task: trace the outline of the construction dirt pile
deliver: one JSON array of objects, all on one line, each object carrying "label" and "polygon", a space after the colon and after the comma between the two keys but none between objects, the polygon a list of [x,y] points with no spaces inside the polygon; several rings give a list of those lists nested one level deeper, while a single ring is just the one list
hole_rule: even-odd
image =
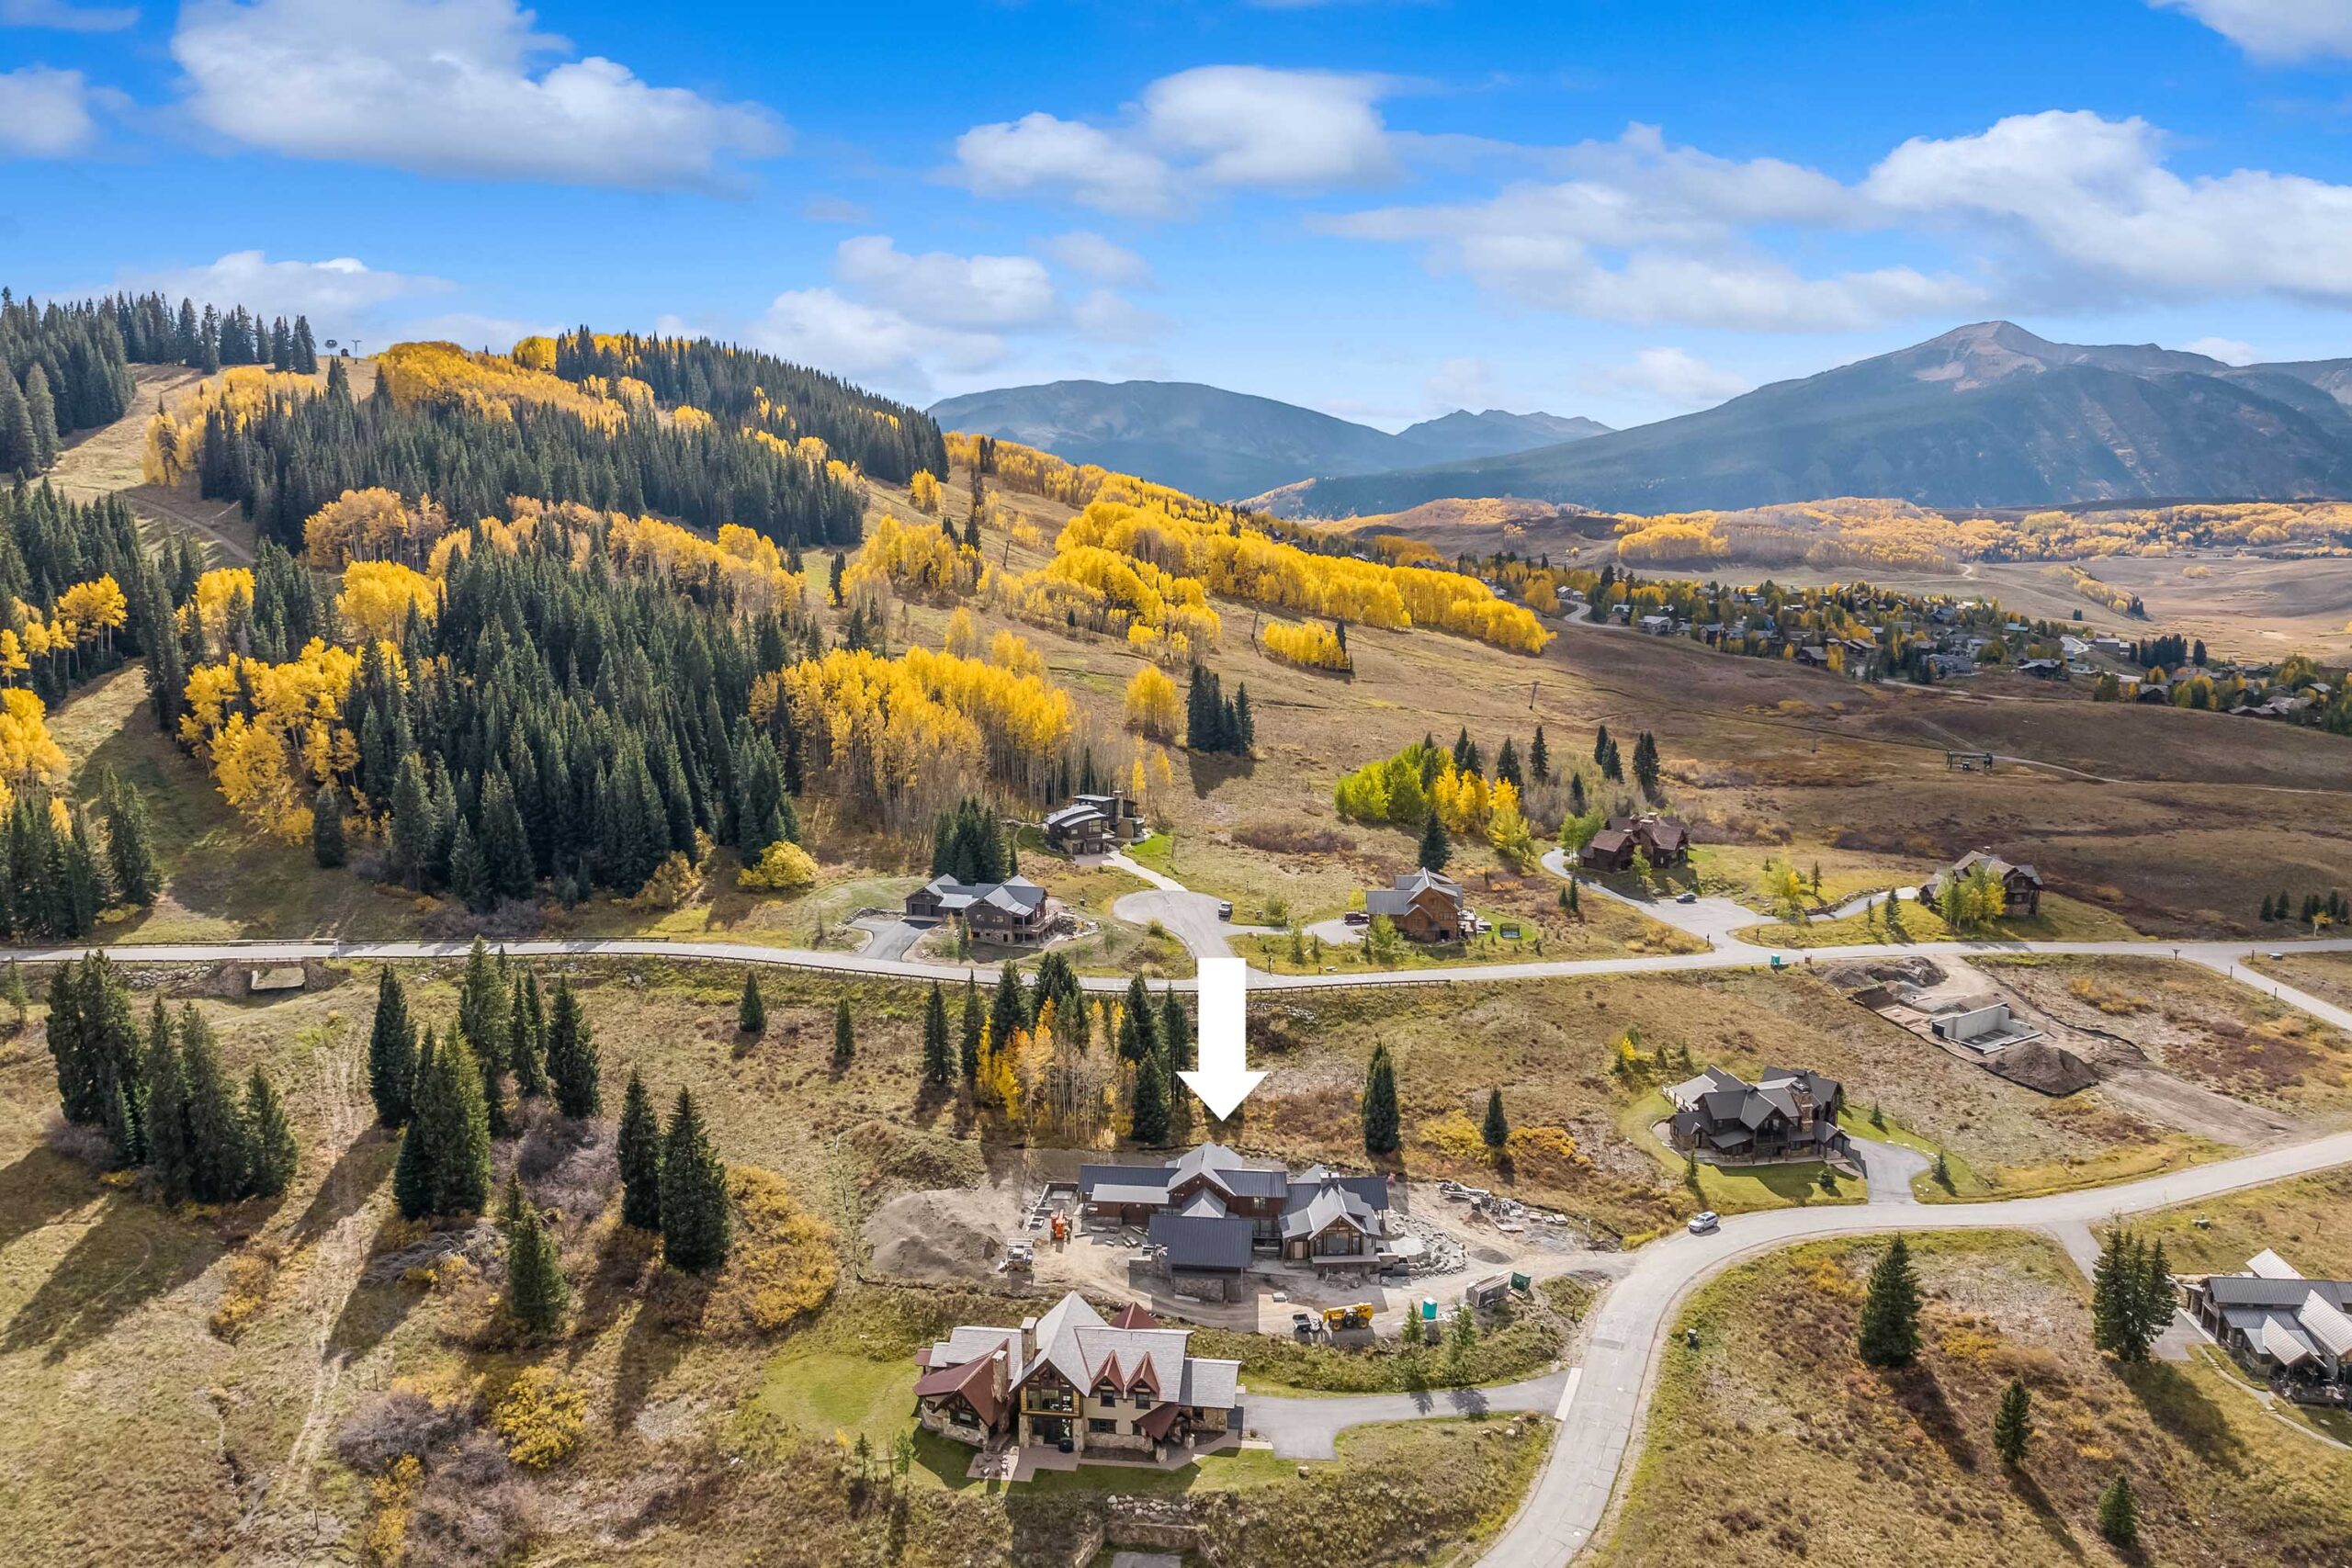
[{"label": "construction dirt pile", "polygon": [[967,1282],[990,1276],[1004,1251],[1004,1239],[1016,1224],[1011,1203],[988,1190],[939,1190],[904,1193],[879,1207],[863,1229],[869,1257],[868,1272],[876,1277],[927,1282]]},{"label": "construction dirt pile", "polygon": [[2038,1039],[2011,1046],[1986,1057],[1985,1066],[1994,1074],[2050,1096],[2062,1097],[2088,1088],[2099,1081],[2096,1071],[2075,1053]]}]

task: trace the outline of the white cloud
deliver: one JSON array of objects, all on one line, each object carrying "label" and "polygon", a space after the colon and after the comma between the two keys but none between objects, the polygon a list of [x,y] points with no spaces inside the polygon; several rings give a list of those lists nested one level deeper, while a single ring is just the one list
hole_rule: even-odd
[{"label": "white cloud", "polygon": [[549,62],[571,52],[566,39],[534,30],[534,14],[502,0],[193,0],[183,10],[170,47],[187,79],[187,107],[200,123],[233,141],[292,156],[383,164],[425,174],[648,188],[718,188],[731,182],[730,158],[768,156],[784,150],[785,130],[770,112],[755,105],[717,103],[689,90],[650,85],[616,62],[595,56]]},{"label": "white cloud", "polygon": [[58,158],[79,152],[96,139],[96,124],[91,110],[92,94],[81,72],[31,65],[0,74],[0,157]]},{"label": "white cloud", "polygon": [[1386,85],[1378,76],[1311,71],[1283,71],[1250,66],[1209,66],[1184,72],[1153,82],[1144,95],[1144,132],[1153,143],[1178,155],[1198,160],[1192,171],[1212,185],[1296,190],[1367,183],[1392,176],[1396,171],[1382,118],[1373,106]]},{"label": "white cloud", "polygon": [[1093,231],[1077,231],[1054,236],[1042,243],[1042,251],[1068,269],[1107,284],[1131,286],[1149,284],[1154,279],[1150,265],[1140,254]]},{"label": "white cloud", "polygon": [[2352,301],[2352,189],[2303,176],[2250,170],[2185,179],[2163,166],[2164,134],[2137,118],[2113,122],[2088,111],[2053,111],[2006,118],[1980,134],[1943,140],[1915,138],[1893,151],[1864,181],[1864,192],[1890,209],[1913,214],[1979,214],[2023,236],[2052,264],[2151,298],[2273,293],[2331,302]]},{"label": "white cloud", "polygon": [[2202,355],[2233,366],[2245,366],[2260,362],[2264,356],[2256,347],[2244,342],[2215,336],[2210,336],[2199,339],[2185,345],[2187,352]]},{"label": "white cloud", "polygon": [[226,308],[242,304],[266,316],[306,314],[322,336],[347,331],[350,323],[375,321],[382,309],[394,301],[450,291],[454,286],[441,278],[370,268],[356,258],[343,257],[321,261],[269,260],[260,249],[227,254],[207,265],[119,275],[115,287],[133,292],[158,291],[174,299],[184,297]]},{"label": "white cloud", "polygon": [[1295,191],[1366,184],[1393,177],[1399,168],[1395,144],[1374,105],[1394,85],[1385,78],[1368,74],[1228,65],[1194,68],[1153,81],[1124,123],[1111,129],[1036,111],[1014,121],[976,126],[957,139],[953,178],[984,197],[1047,196],[1128,217],[1167,217],[1215,188],[1253,188]]},{"label": "white cloud", "polygon": [[1164,216],[1176,208],[1170,171],[1159,157],[1092,126],[1035,111],[1016,121],[976,126],[956,141],[957,178],[976,193],[991,197],[1052,194],[1102,211],[1139,217]]},{"label": "white cloud", "polygon": [[2156,7],[2184,10],[2207,27],[2231,39],[2250,56],[2268,61],[2289,61],[2321,55],[2352,56],[2352,8],[2339,0],[2149,0]]},{"label": "white cloud", "polygon": [[139,14],[135,6],[89,6],[74,5],[65,0],[0,0],[0,26],[37,28],[80,32],[107,32],[122,30],[135,24]]},{"label": "white cloud", "polygon": [[1601,378],[1612,386],[1638,392],[1680,410],[1712,405],[1749,389],[1749,382],[1736,373],[1709,365],[1679,346],[1656,346],[1640,349],[1632,362],[1605,368]]},{"label": "white cloud", "polygon": [[911,394],[929,391],[933,369],[965,374],[983,370],[1001,360],[1004,342],[995,335],[943,329],[915,321],[898,310],[851,300],[829,287],[780,293],[749,335],[760,346],[797,361],[846,377],[881,381]]},{"label": "white cloud", "polygon": [[942,252],[911,254],[899,251],[888,236],[866,235],[842,241],[836,252],[835,273],[842,283],[916,320],[952,327],[999,328],[1035,324],[1052,313],[1057,301],[1051,278],[1043,263],[1027,256],[961,255]]}]

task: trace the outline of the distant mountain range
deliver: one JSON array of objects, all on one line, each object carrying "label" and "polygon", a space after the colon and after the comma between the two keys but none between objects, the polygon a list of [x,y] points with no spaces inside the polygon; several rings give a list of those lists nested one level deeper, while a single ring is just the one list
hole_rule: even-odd
[{"label": "distant mountain range", "polygon": [[2004,321],[1966,326],[1907,349],[1758,389],[1702,412],[1530,450],[1428,466],[1318,479],[1260,499],[1286,515],[1340,517],[1395,512],[1437,499],[1511,496],[1626,513],[1740,508],[1849,495],[1899,498],[1935,507],[2019,507],[2107,500],[2291,499],[2352,495],[2352,359],[2233,367],[2204,355],[2153,346],[2086,346],[2051,343]]},{"label": "distant mountain range", "polygon": [[979,392],[944,400],[928,411],[943,427],[990,434],[1041,448],[1073,462],[1096,464],[1213,499],[1230,500],[1321,476],[1365,474],[1497,457],[1603,434],[1610,428],[1588,419],[1533,413],[1458,411],[1393,434],[1276,400],[1193,383],[1073,380]]}]

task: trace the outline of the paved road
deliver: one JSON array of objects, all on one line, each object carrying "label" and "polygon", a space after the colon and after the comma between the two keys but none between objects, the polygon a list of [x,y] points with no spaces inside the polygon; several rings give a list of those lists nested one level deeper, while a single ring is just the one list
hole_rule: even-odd
[{"label": "paved road", "polygon": [[1416,1393],[1343,1395],[1318,1397],[1248,1396],[1245,1407],[1246,1425],[1271,1442],[1277,1456],[1306,1459],[1334,1458],[1336,1435],[1351,1426],[1436,1416],[1472,1416],[1501,1411],[1555,1413],[1572,1373],[1563,1371],[1517,1383],[1474,1389],[1434,1389]]},{"label": "paved road", "polygon": [[[2174,958],[2200,964],[2351,1032],[2352,1012],[2243,967],[2249,955],[2266,952],[2352,952],[2352,937],[2293,941],[2171,942],[2151,940],[2092,942],[1960,942],[1842,945],[1781,953],[1785,963],[1807,964],[1916,954],[1987,956],[2034,953]],[[1440,967],[1393,972],[1284,975],[1249,971],[1249,985],[1256,990],[1462,984],[1626,973],[1697,972],[1767,966],[1775,953],[1742,942],[1710,952]],[[995,964],[933,963],[719,941],[630,939],[517,940],[501,944],[514,957],[587,956],[649,957],[765,964],[917,980],[996,976]],[[51,964],[101,949],[117,961],[137,963],[290,963],[306,959],[356,961],[463,958],[469,942],[260,939],[210,943],[146,943],[0,948],[0,959]],[[1087,990],[1121,994],[1129,983],[1124,976],[1080,976]],[[1155,892],[1126,895],[1116,911],[1126,919],[1129,900],[1175,897]],[[1261,931],[1217,922],[1217,935]],[[1179,991],[1192,990],[1193,980],[1169,981]]]},{"label": "paved road", "polygon": [[1868,1202],[1872,1205],[1917,1204],[1913,1187],[1913,1179],[1928,1172],[1933,1163],[1926,1154],[1894,1144],[1857,1135],[1851,1141],[1868,1180]]},{"label": "paved road", "polygon": [[1555,1568],[1576,1557],[1599,1528],[1619,1477],[1639,1455],[1636,1438],[1659,1351],[1684,1297],[1727,1265],[1764,1251],[1811,1238],[1894,1231],[2084,1226],[2109,1217],[2172,1205],[2352,1162],[2352,1132],[2114,1187],[1999,1202],[1912,1207],[1883,1205],[1774,1211],[1728,1218],[1715,1235],[1700,1238],[1679,1232],[1641,1248],[1630,1271],[1605,1297],[1591,1325],[1589,1350],[1544,1469],[1510,1527],[1482,1559],[1481,1568]]}]

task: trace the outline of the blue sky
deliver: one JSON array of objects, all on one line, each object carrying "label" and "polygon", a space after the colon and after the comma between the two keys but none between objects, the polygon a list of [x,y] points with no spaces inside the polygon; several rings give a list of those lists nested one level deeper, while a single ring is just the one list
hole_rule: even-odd
[{"label": "blue sky", "polygon": [[45,295],[130,284],[311,315],[320,333],[374,344],[421,334],[494,345],[566,323],[705,332],[769,346],[918,401],[984,387],[1067,377],[1191,378],[1283,398],[1391,427],[1466,403],[1646,422],[1995,315],[2070,341],[2155,341],[2243,360],[2352,355],[2352,0],[1956,0],[1931,6],[1402,0],[814,6],[462,0],[204,0],[186,5],[0,0],[0,281]]}]

